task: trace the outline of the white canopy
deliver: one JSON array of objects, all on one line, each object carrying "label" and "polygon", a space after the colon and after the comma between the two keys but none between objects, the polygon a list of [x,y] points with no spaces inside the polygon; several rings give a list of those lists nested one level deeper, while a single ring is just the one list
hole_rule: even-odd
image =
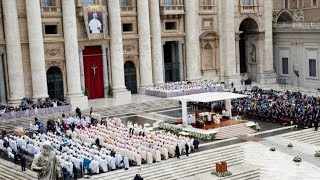
[{"label": "white canopy", "polygon": [[193,102],[211,102],[218,101],[235,99],[249,97],[246,95],[239,94],[228,92],[206,92],[208,93],[195,94],[183,96],[181,96],[170,98],[173,99],[182,101]]},{"label": "white canopy", "polygon": [[230,118],[232,117],[231,104],[231,99],[233,99],[244,98],[248,96],[246,95],[239,94],[227,92],[209,92],[205,93],[197,94],[182,96],[170,98],[171,99],[177,100],[181,101],[182,109],[182,121],[184,125],[188,125],[189,124],[187,114],[187,102],[205,102],[203,103],[209,102],[220,101],[224,100],[225,102],[226,110],[228,111]]}]

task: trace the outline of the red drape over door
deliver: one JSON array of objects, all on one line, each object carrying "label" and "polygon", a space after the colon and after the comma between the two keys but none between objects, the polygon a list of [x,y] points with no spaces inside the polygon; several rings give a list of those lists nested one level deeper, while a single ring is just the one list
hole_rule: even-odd
[{"label": "red drape over door", "polygon": [[84,68],[85,82],[85,86],[88,92],[88,98],[91,99],[104,98],[104,90],[103,69],[102,50],[100,46],[86,46],[83,52]]}]

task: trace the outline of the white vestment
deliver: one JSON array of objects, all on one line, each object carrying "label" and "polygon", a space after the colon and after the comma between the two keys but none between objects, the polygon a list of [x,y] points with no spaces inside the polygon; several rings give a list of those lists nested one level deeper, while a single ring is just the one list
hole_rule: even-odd
[{"label": "white vestment", "polygon": [[101,33],[101,25],[102,25],[100,21],[97,19],[91,19],[89,23],[89,27],[92,33]]}]

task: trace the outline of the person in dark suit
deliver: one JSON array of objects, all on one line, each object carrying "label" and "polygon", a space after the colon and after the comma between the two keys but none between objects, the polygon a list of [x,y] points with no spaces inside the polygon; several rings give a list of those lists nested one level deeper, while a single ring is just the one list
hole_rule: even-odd
[{"label": "person in dark suit", "polygon": [[317,131],[318,130],[319,120],[320,119],[316,119],[315,121],[314,128],[315,126],[315,131]]},{"label": "person in dark suit", "polygon": [[21,155],[20,162],[21,166],[21,170],[24,171],[26,171],[25,167],[26,169],[26,159],[24,155]]},{"label": "person in dark suit", "polygon": [[180,149],[177,143],[176,147],[175,152],[177,158],[180,158]]},{"label": "person in dark suit", "polygon": [[186,142],[185,146],[186,156],[189,156],[189,146]]}]

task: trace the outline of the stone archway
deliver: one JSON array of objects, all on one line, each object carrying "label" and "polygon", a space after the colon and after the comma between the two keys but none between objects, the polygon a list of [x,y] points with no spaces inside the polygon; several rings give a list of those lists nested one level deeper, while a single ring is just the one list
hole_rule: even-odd
[{"label": "stone archway", "polygon": [[281,12],[280,12],[277,18],[277,22],[291,22],[293,21],[293,17],[292,17],[291,13],[285,10]]},{"label": "stone archway", "polygon": [[58,99],[63,100],[64,98],[63,78],[62,72],[59,67],[55,66],[51,66],[47,71],[47,78],[48,94],[50,98]]},{"label": "stone archway", "polygon": [[257,55],[257,51],[259,47],[258,39],[257,36],[259,36],[259,28],[258,24],[254,19],[250,18],[246,18],[240,23],[239,30],[240,34],[239,37],[239,55],[240,73],[242,74],[246,74],[248,78],[252,81],[257,81],[258,64],[257,60],[259,59]]},{"label": "stone archway", "polygon": [[133,62],[131,61],[126,61],[124,65],[125,82],[125,85],[129,91],[131,91],[132,94],[136,94],[137,92],[137,81],[136,68]]}]

